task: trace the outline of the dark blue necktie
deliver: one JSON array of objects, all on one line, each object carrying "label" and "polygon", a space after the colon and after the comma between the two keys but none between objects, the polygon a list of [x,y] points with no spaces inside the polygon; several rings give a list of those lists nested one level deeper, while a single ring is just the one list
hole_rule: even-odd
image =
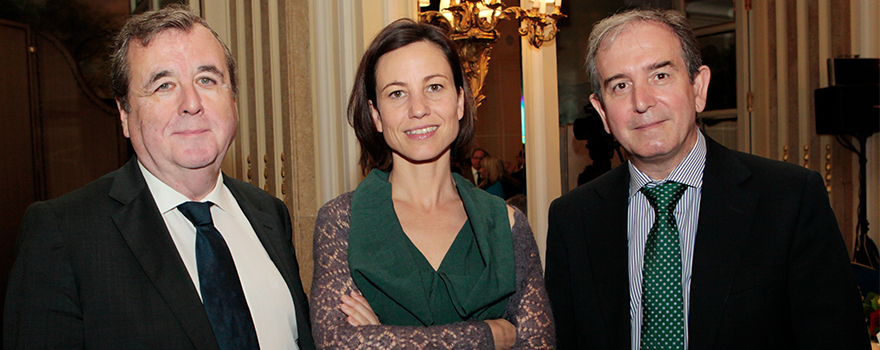
[{"label": "dark blue necktie", "polygon": [[210,208],[214,203],[208,202],[190,202],[179,204],[178,209],[196,228],[197,233],[196,244],[196,258],[202,301],[220,348],[224,350],[259,349],[255,328],[241,285],[237,271],[226,242],[213,224]]}]

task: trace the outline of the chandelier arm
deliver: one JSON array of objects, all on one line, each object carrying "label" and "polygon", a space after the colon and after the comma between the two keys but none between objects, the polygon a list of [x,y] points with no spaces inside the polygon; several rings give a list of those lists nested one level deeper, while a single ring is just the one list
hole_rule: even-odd
[{"label": "chandelier arm", "polygon": [[[459,51],[472,95],[478,107],[485,98],[481,91],[487,75],[492,43],[496,42],[499,36],[496,26],[500,20],[514,19],[520,22],[517,32],[521,37],[527,37],[530,45],[538,49],[546,42],[554,40],[558,32],[557,21],[566,16],[560,12],[560,8],[555,6],[551,13],[540,13],[537,8],[524,9],[517,6],[506,7],[498,0],[460,0],[440,11],[427,11],[419,15],[420,21],[446,28],[449,37],[459,44]],[[481,4],[485,12],[484,17],[480,17]],[[544,29],[549,26],[549,30]]]},{"label": "chandelier arm", "polygon": [[453,25],[441,12],[437,11],[427,11],[425,12],[421,12],[419,16],[419,21],[423,23],[428,23],[442,28],[446,30],[448,36],[455,32]]}]

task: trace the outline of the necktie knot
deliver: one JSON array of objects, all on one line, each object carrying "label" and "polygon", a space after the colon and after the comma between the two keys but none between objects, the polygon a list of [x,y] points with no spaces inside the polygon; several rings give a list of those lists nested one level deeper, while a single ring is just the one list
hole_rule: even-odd
[{"label": "necktie knot", "polygon": [[660,213],[669,213],[673,212],[678,202],[682,197],[688,185],[672,181],[668,181],[664,183],[653,187],[644,186],[640,190],[646,197],[653,208]]},{"label": "necktie knot", "polygon": [[201,202],[189,201],[181,204],[177,207],[182,214],[197,227],[200,226],[211,225],[213,222],[210,209],[213,204],[212,202]]}]

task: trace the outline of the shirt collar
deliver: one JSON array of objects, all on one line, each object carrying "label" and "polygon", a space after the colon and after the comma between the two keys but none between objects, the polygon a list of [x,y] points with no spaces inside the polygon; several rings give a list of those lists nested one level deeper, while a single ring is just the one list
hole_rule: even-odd
[{"label": "shirt collar", "polygon": [[673,181],[681,183],[694,188],[700,188],[702,184],[702,179],[706,156],[706,140],[702,133],[697,129],[698,138],[694,147],[675,169],[671,172],[669,176],[665,179],[654,181],[648,176],[635,167],[631,161],[628,161],[630,176],[630,183],[629,196],[631,197],[637,193],[641,188],[650,183],[659,184],[669,181]]},{"label": "shirt collar", "polygon": [[[138,164],[141,172],[156,203],[159,210],[163,215],[174,209],[179,205],[190,200],[185,196],[163,182],[146,169],[142,163],[138,159]],[[221,209],[228,212],[226,208],[230,208],[230,200],[231,195],[224,184],[222,174],[220,172],[214,188],[201,202],[211,201]]]}]

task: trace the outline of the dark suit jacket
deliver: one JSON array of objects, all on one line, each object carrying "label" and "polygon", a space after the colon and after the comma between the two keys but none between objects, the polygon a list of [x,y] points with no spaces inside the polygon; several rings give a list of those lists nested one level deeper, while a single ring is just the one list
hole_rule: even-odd
[{"label": "dark suit jacket", "polygon": [[476,186],[478,185],[474,176],[471,165],[469,164],[462,164],[460,171],[461,169],[460,175],[471,182],[472,183]]},{"label": "dark suit jacket", "polygon": [[[797,166],[729,150],[707,138],[707,152],[693,262],[689,323],[689,349],[868,349],[866,327],[846,250],[821,177],[818,173]],[[627,235],[629,172],[625,162],[603,176],[566,194],[553,202],[550,209],[545,281],[556,322],[559,349],[631,349]]]},{"label": "dark suit jacket", "polygon": [[[6,349],[50,349],[73,348],[108,349],[219,349],[197,292],[134,158],[123,167],[73,192],[53,200],[35,203],[27,210],[20,230],[17,259],[12,270],[6,299],[4,321],[4,344]],[[291,222],[286,208],[280,200],[253,186],[224,176],[225,183],[240,205],[270,257],[287,283],[295,306],[301,349],[313,349],[313,343],[308,322],[308,301],[303,291],[291,238]]]}]

